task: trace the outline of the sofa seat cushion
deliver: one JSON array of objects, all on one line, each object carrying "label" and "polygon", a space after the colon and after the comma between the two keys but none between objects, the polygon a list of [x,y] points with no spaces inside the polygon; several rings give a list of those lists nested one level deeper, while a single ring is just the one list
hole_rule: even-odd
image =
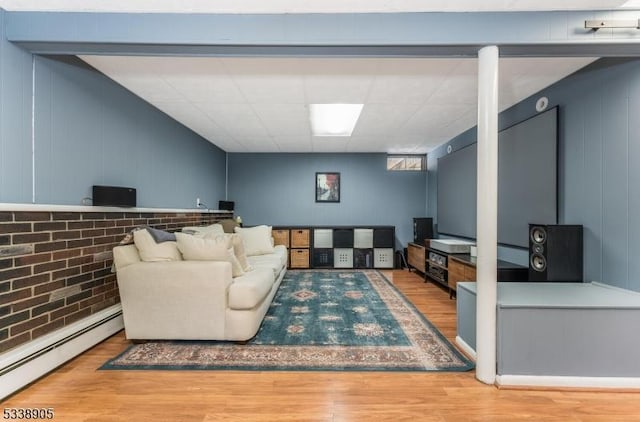
[{"label": "sofa seat cushion", "polygon": [[[284,251],[284,255],[281,253],[273,253],[266,255],[261,255],[251,256],[247,258],[252,268],[269,268],[273,271],[273,275],[277,277],[281,270],[287,266],[287,260],[286,249],[283,245]],[[276,245],[275,249],[281,250]]]},{"label": "sofa seat cushion", "polygon": [[257,268],[252,271],[246,273],[242,276],[233,279],[233,283],[229,286],[228,297],[229,308],[237,310],[242,310],[253,309],[258,305],[267,297],[271,290],[275,281],[274,275],[272,270],[268,268]]},{"label": "sofa seat cushion", "polygon": [[276,254],[280,259],[283,267],[287,267],[288,257],[288,252],[287,248],[283,245],[276,245],[274,248],[274,254]]}]

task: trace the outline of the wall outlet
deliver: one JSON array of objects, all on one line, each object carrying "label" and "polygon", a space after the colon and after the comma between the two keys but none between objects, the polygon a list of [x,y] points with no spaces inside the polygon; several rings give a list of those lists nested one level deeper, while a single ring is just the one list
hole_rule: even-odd
[{"label": "wall outlet", "polygon": [[198,209],[201,205],[200,198],[197,198],[196,201],[196,206]]}]

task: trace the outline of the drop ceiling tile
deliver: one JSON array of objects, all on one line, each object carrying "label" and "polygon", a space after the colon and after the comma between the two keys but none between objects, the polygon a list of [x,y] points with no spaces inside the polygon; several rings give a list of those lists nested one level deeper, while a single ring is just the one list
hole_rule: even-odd
[{"label": "drop ceiling tile", "polygon": [[397,76],[383,75],[376,77],[367,98],[367,103],[398,104],[421,104],[437,90],[441,83],[441,78],[430,79],[415,75]]},{"label": "drop ceiling tile", "polygon": [[416,104],[423,104],[439,88],[446,76],[458,66],[459,59],[448,60],[442,59],[404,59],[392,60],[386,59],[379,62],[376,78],[367,99],[367,103]]},{"label": "drop ceiling tile", "polygon": [[312,152],[346,152],[349,141],[349,137],[312,137]]},{"label": "drop ceiling tile", "polygon": [[[307,151],[421,151],[430,147],[433,140],[447,140],[475,125],[477,117],[477,59],[297,58],[258,58],[81,56],[89,63],[134,93],[227,151],[251,151],[254,147],[260,150],[303,152],[306,145]],[[593,60],[589,58],[555,59],[537,58],[515,59],[501,59],[500,90],[500,108],[504,109],[536,92]],[[333,102],[364,103],[365,107],[352,137],[347,139],[311,138],[306,105],[310,102]]]},{"label": "drop ceiling tile", "polygon": [[245,137],[237,138],[237,142],[249,151],[252,152],[279,152],[276,143],[269,137],[253,136],[255,137]]},{"label": "drop ceiling tile", "polygon": [[165,60],[160,63],[155,64],[155,72],[173,88],[182,93],[183,97],[191,101],[200,102],[204,101],[220,103],[240,103],[246,101],[244,97],[219,59],[208,57],[177,57],[170,60]]},{"label": "drop ceiling tile", "polygon": [[428,103],[420,107],[403,126],[399,129],[398,133],[404,136],[417,135],[425,135],[432,132],[437,132],[439,128],[446,127],[461,117],[470,110],[471,106],[467,105],[441,105]]},{"label": "drop ceiling tile", "polygon": [[385,152],[389,144],[393,142],[393,141],[389,136],[379,135],[363,136],[355,135],[349,138],[346,148],[347,152]]},{"label": "drop ceiling tile", "polygon": [[294,103],[305,104],[303,77],[302,77],[300,59],[245,58],[227,58],[222,60],[225,67],[242,93],[248,103],[274,103],[279,104]]},{"label": "drop ceiling tile", "polygon": [[311,133],[308,110],[307,106],[303,104],[252,104],[253,109],[268,133],[274,137],[283,137],[302,136],[309,137]]},{"label": "drop ceiling tile", "polygon": [[196,102],[201,102],[205,101],[219,103],[241,103],[245,102],[244,97],[231,78],[224,76],[196,75],[163,76],[166,83],[181,93],[184,98]]},{"label": "drop ceiling tile", "polygon": [[450,12],[536,10],[580,10],[616,8],[624,4],[625,0],[579,0],[559,2],[555,0],[485,0],[481,2],[469,0],[463,1],[437,0],[426,1],[422,0],[368,0],[364,2],[337,0],[325,0],[321,2],[290,0],[266,2],[262,0],[218,0],[214,2],[198,0],[155,0],[151,2],[135,2],[124,0],[119,0],[84,2],[76,0],[43,1],[39,0],[0,0],[0,6],[6,10],[30,10],[53,11],[91,12],[163,13],[224,13],[270,13],[371,13],[428,12]]},{"label": "drop ceiling tile", "polygon": [[237,139],[252,138],[258,137],[260,138],[269,136],[264,126],[249,104],[236,104],[196,103],[199,109],[203,111],[206,115],[226,131]]},{"label": "drop ceiling tile", "polygon": [[457,104],[476,104],[478,92],[477,69],[477,60],[473,59],[458,61],[454,70],[444,79],[442,83],[429,99],[429,103],[446,105]]},{"label": "drop ceiling tile", "polygon": [[375,70],[379,61],[375,59],[355,59],[333,58],[331,59],[307,59],[302,62],[304,77],[305,98],[308,104],[315,103],[364,103],[375,77]]},{"label": "drop ceiling tile", "polygon": [[358,137],[363,136],[373,136],[383,134],[387,137],[396,133],[416,112],[421,107],[417,104],[373,104],[367,103],[363,108],[359,119],[354,129],[353,135]]},{"label": "drop ceiling tile", "polygon": [[293,137],[286,136],[282,137],[273,137],[273,142],[277,145],[279,152],[308,152],[312,150],[311,136],[301,136]]}]

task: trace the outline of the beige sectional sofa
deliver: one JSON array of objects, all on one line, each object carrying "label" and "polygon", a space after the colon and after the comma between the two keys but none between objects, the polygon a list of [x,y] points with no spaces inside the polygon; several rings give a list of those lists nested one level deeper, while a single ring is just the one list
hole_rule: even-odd
[{"label": "beige sectional sofa", "polygon": [[[246,250],[246,258],[240,268],[232,256],[233,263],[222,259],[209,259],[209,248],[216,248],[215,242],[221,242],[222,236],[198,227],[194,234],[176,234],[178,240],[155,243],[144,230],[135,232],[135,244],[114,247],[114,261],[122,305],[126,336],[129,339],[223,340],[242,341],[252,338],[257,332],[286,271],[287,263],[287,249],[282,246],[274,246],[270,237],[270,227],[262,226],[259,230],[241,228],[237,239],[243,240],[239,248]],[[233,255],[234,248],[229,248],[229,254]],[[267,232],[270,239],[264,239]]]}]

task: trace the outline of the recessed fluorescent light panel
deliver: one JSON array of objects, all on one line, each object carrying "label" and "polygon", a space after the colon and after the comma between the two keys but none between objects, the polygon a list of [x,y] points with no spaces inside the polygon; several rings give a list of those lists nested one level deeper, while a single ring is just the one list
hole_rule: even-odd
[{"label": "recessed fluorescent light panel", "polygon": [[310,119],[313,136],[351,136],[363,107],[363,104],[310,104],[309,110],[310,112]]}]

